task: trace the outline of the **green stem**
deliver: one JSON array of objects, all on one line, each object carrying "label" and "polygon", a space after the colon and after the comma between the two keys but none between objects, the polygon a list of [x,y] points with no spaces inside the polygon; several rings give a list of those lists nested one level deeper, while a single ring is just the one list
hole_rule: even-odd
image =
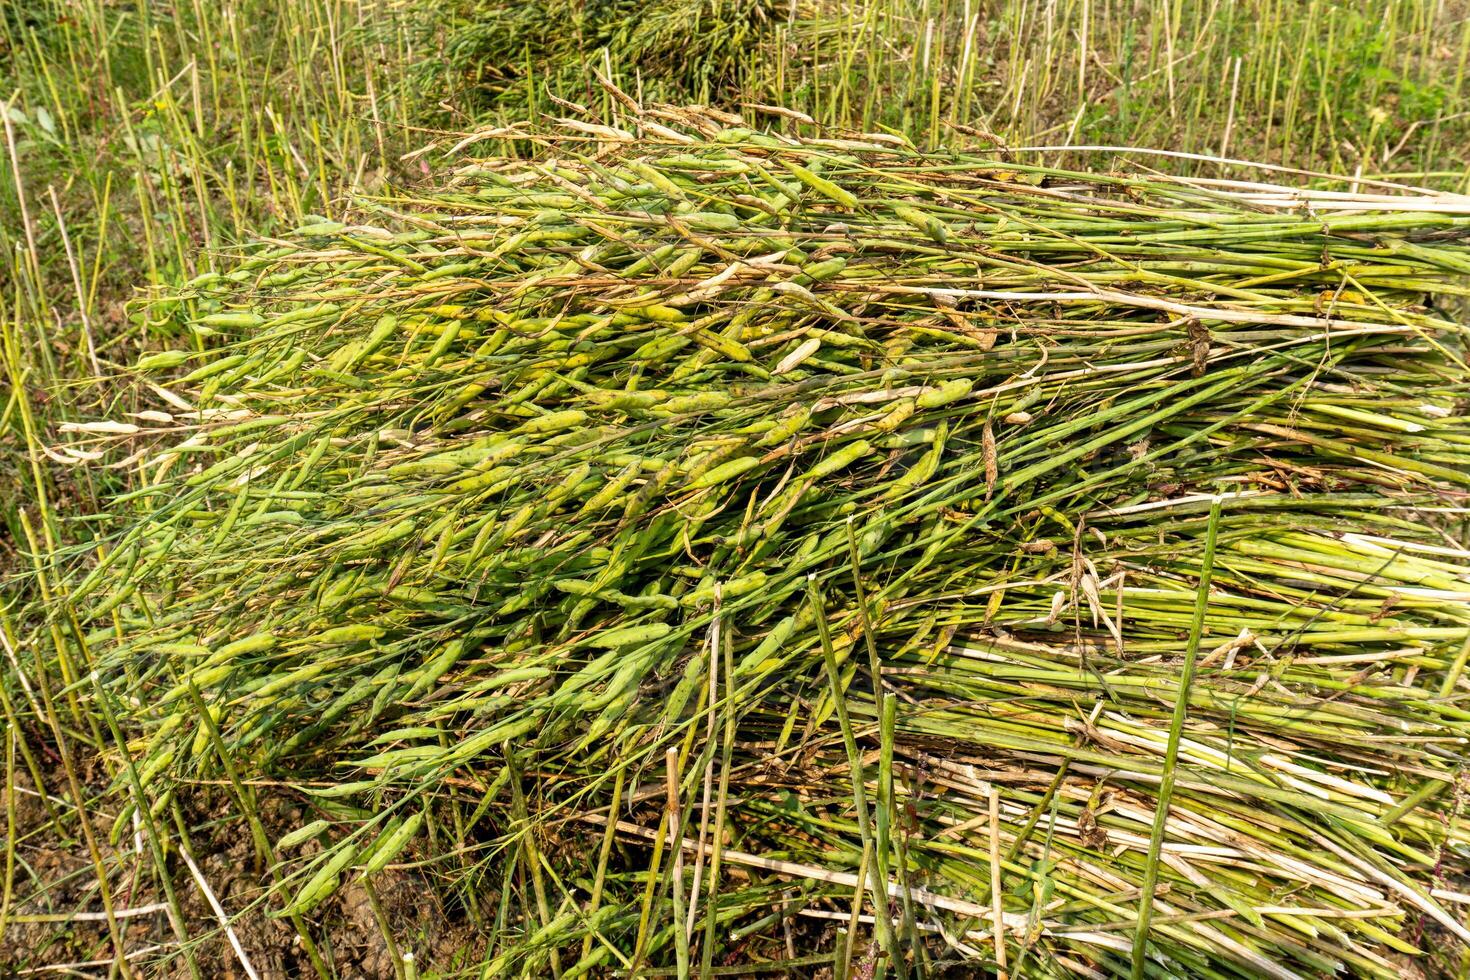
[{"label": "green stem", "polygon": [[[853,799],[860,836],[865,848],[874,847],[875,859],[869,867],[875,911],[875,929],[879,943],[897,970],[903,970],[889,911],[887,879],[881,875],[867,801],[861,753],[856,741],[846,702],[846,698],[825,612],[820,588],[814,575],[807,578],[807,592],[815,614],[819,637],[835,709],[852,773]],[[877,975],[881,977],[883,971],[881,963]]]},{"label": "green stem", "polygon": [[1174,789],[1180,741],[1188,707],[1188,692],[1192,683],[1203,631],[1215,558],[1217,535],[1221,511],[1221,499],[1216,495],[1210,511],[1199,583],[1196,595],[1194,614],[1168,737],[1165,760],[1140,897],[1137,925],[1132,949],[1131,974],[1133,980],[1143,980],[1149,926],[1158,878],[1162,843],[1172,794]]}]

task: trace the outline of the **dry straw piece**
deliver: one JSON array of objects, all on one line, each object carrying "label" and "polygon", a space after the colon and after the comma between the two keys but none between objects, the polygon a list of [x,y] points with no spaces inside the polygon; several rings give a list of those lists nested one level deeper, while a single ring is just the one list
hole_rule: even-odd
[{"label": "dry straw piece", "polygon": [[236,770],[296,786],[332,847],[308,857],[284,848],[276,908],[302,914],[328,898],[355,869],[422,869],[424,883],[485,919],[484,975],[701,974],[788,958],[900,975],[1001,967],[1013,976],[1067,973],[1287,977],[1453,969],[1464,949],[1470,834],[1463,817],[1470,561],[1460,522],[1470,485],[1465,329],[1453,316],[1470,292],[1470,200],[1445,196],[1309,191],[1046,169],[955,151],[920,153],[889,137],[791,138],[761,134],[726,115],[650,105],[625,125],[544,134],[537,161],[460,157],[439,192],[357,200],[355,224],[322,222],[254,249],[235,272],[198,278],[160,308],[200,331],[210,352],[151,360],[149,412],[72,434],[71,447],[138,474],[100,563],[78,563],[68,603],[155,800]]}]

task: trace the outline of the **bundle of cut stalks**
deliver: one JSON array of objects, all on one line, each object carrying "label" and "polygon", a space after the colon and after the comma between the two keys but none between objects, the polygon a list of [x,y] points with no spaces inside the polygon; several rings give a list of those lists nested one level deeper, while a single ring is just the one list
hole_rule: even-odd
[{"label": "bundle of cut stalks", "polygon": [[[727,116],[639,107],[639,135],[608,128],[547,137],[541,161],[461,160],[439,193],[359,201],[357,224],[320,223],[257,249],[236,272],[194,280],[172,303],[214,346],[145,359],[147,410],[72,433],[72,454],[104,451],[139,475],[119,532],[70,591],[78,629],[59,628],[77,692],[117,712],[138,777],[121,786],[117,834],[133,833],[134,805],[261,778],[310,804],[310,822],[273,842],[247,807],[241,819],[279,869],[271,909],[302,922],[350,877],[406,867],[484,924],[483,975],[729,975],[770,967],[903,976],[999,969],[1013,975],[1384,976],[1454,970],[1470,940],[1463,760],[1470,729],[1470,553],[1461,534],[1470,474],[1464,327],[1445,315],[1470,294],[1470,201],[1447,197],[1289,190],[1006,165],[960,152],[923,155],[889,140],[789,140],[732,126]],[[292,846],[311,836],[329,845],[305,859]]]},{"label": "bundle of cut stalks", "polygon": [[554,108],[546,93],[555,91],[571,99],[601,100],[605,97],[594,81],[598,71],[620,78],[647,97],[682,101],[719,101],[738,92],[769,52],[774,26],[797,13],[798,6],[785,0],[549,0],[534,4],[510,0],[469,0],[435,8],[429,16],[408,18],[424,27],[426,42],[440,49],[442,56],[423,60],[408,83],[440,104],[450,100],[479,119],[501,113],[512,119],[524,119]]}]

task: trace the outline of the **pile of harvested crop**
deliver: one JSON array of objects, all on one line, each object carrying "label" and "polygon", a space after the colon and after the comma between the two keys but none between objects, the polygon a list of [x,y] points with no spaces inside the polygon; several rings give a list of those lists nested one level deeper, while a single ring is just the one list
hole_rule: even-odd
[{"label": "pile of harvested crop", "polygon": [[[1462,767],[1470,720],[1470,552],[1456,534],[1470,484],[1464,328],[1437,312],[1470,292],[1470,206],[1455,198],[1316,192],[1041,169],[869,140],[789,140],[724,126],[709,114],[641,109],[637,137],[607,128],[548,140],[540,162],[467,160],[434,195],[361,201],[356,224],[321,223],[259,248],[235,273],[196,279],[173,303],[215,347],[152,356],[149,410],[99,426],[72,450],[126,451],[139,487],[117,510],[130,517],[70,593],[84,643],[64,647],[97,670],[95,696],[121,714],[145,804],[261,778],[309,803],[315,822],[270,848],[282,875],[272,908],[307,918],[347,877],[405,865],[481,927],[486,975],[576,975],[675,967],[690,976],[775,960],[904,974],[952,965],[1038,975],[1127,972],[1232,976],[1399,975],[1406,959],[1447,970],[1461,957],[1470,855]],[[329,844],[307,859],[289,846],[312,836]],[[133,808],[120,805],[116,833],[133,833]]]},{"label": "pile of harvested crop", "polygon": [[786,0],[553,0],[530,4],[514,0],[471,0],[438,7],[421,21],[429,39],[443,54],[417,65],[412,83],[436,106],[448,101],[476,119],[502,114],[521,120],[541,111],[555,111],[548,92],[570,99],[602,100],[594,73],[604,72],[642,90],[644,97],[686,102],[722,100],[742,90],[742,84],[768,53],[774,28],[798,8]]}]

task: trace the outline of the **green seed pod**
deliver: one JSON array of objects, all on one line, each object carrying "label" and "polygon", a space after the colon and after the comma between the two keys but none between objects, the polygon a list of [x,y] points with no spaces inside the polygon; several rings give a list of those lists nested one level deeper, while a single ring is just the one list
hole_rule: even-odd
[{"label": "green seed pod", "polygon": [[272,698],[281,691],[289,690],[304,682],[312,680],[334,665],[330,661],[323,659],[305,665],[294,671],[276,677],[249,690],[253,698],[263,702]]},{"label": "green seed pod", "polygon": [[310,237],[335,236],[346,230],[346,225],[339,222],[322,220],[303,225],[293,230],[291,234],[297,237]]},{"label": "green seed pod", "polygon": [[[936,434],[936,428],[929,428],[912,428],[884,437],[876,442],[879,447],[885,449],[903,449],[933,444]],[[942,420],[941,427],[945,424]]]},{"label": "green seed pod", "polygon": [[823,196],[846,208],[854,209],[858,207],[859,201],[852,193],[821,177],[809,169],[788,160],[782,159],[781,163],[804,184]]},{"label": "green seed pod", "polygon": [[788,441],[805,428],[811,417],[810,409],[806,405],[797,404],[794,410],[789,410],[755,445],[761,448],[778,446]]},{"label": "green seed pod", "polygon": [[159,700],[159,704],[168,704],[187,692],[190,684],[202,691],[209,689],[232,673],[235,668],[233,664],[223,664],[209,668],[195,671],[190,676],[188,680],[175,686],[165,693]]},{"label": "green seed pod", "polygon": [[215,657],[231,658],[269,650],[275,647],[277,640],[276,634],[270,631],[262,631],[221,646],[215,653]]},{"label": "green seed pod", "polygon": [[504,465],[477,472],[472,476],[457,481],[451,485],[455,491],[463,493],[482,491],[489,495],[499,494],[518,481],[520,469],[514,465]]},{"label": "green seed pod", "polygon": [[201,366],[176,381],[181,384],[190,384],[219,374],[245,361],[247,355],[241,354],[233,354]]},{"label": "green seed pod", "polygon": [[[196,727],[195,734],[190,747],[190,756],[197,759],[203,756],[211,741],[208,726],[201,721]],[[216,730],[223,713],[221,705],[206,705],[205,709]]]},{"label": "green seed pod", "polygon": [[591,596],[597,594],[598,590],[596,583],[578,579],[559,579],[552,583],[555,589],[572,595],[583,596]]},{"label": "green seed pod", "polygon": [[657,364],[667,359],[687,346],[692,340],[685,334],[671,334],[658,337],[646,343],[633,352],[631,360],[652,365]]},{"label": "green seed pod", "polygon": [[767,572],[757,571],[729,581],[718,583],[712,580],[704,582],[696,589],[680,597],[680,604],[686,607],[696,606],[713,602],[718,587],[720,598],[725,601],[755,592],[764,587],[768,579]]},{"label": "green seed pod", "polygon": [[625,311],[630,315],[645,320],[663,323],[683,322],[686,318],[684,312],[673,307],[660,304],[650,304],[630,307]]},{"label": "green seed pod", "polygon": [[370,624],[351,624],[326,630],[312,638],[313,645],[322,646],[345,645],[377,639],[384,635],[386,631],[383,627]]},{"label": "green seed pod", "polygon": [[651,269],[659,268],[674,254],[678,246],[671,243],[660,246],[647,255],[637,260],[622,270],[621,275],[627,278],[639,276]]},{"label": "green seed pod", "polygon": [[948,228],[936,218],[910,207],[898,205],[893,209],[896,215],[940,244],[946,244],[949,238]]},{"label": "green seed pod", "polygon": [[683,676],[669,696],[665,704],[664,716],[673,719],[682,719],[685,708],[696,692],[708,682],[709,667],[707,654],[691,658],[687,665]]},{"label": "green seed pod", "polygon": [[632,626],[615,629],[595,634],[586,641],[597,648],[622,648],[643,645],[668,635],[673,629],[666,623],[657,622],[636,626]]},{"label": "green seed pod", "polygon": [[944,447],[947,423],[942,421],[935,431],[934,429],[932,447],[921,457],[918,462],[893,481],[884,492],[883,499],[890,500],[902,496],[910,491],[927,483],[937,471]]},{"label": "green seed pod", "polygon": [[659,406],[660,410],[673,415],[698,414],[719,410],[730,404],[732,397],[726,392],[701,392],[670,398]]},{"label": "green seed pod", "polygon": [[622,470],[599,491],[586,500],[578,512],[578,517],[599,513],[611,504],[631,483],[642,470],[640,460],[627,463]]},{"label": "green seed pod", "polygon": [[[340,307],[332,303],[318,303],[312,306],[300,308],[275,317],[262,324],[262,335],[276,328],[290,324],[328,316],[339,311]],[[250,342],[261,340],[264,336],[259,336]]]},{"label": "green seed pod", "polygon": [[340,884],[340,874],[353,860],[356,854],[355,848],[341,847],[296,893],[283,909],[270,914],[275,918],[306,913],[334,894]]},{"label": "green seed pod", "polygon": [[133,819],[138,810],[130,798],[120,809],[118,815],[112,823],[108,836],[109,844],[113,847],[118,847],[127,831],[132,827]]},{"label": "green seed pod", "polygon": [[634,391],[630,392],[600,392],[592,399],[600,408],[628,413],[644,411],[666,400],[668,396],[666,392],[658,391]]},{"label": "green seed pod", "polygon": [[736,668],[737,676],[745,676],[751,673],[759,673],[774,667],[776,655],[782,651],[796,627],[797,617],[793,614],[782,619],[765,637],[757,647],[743,658]]},{"label": "green seed pod", "polygon": [[936,387],[924,389],[916,399],[918,409],[925,410],[944,406],[960,400],[970,394],[974,386],[973,379],[961,379],[948,381]]},{"label": "green seed pod", "polygon": [[454,640],[445,645],[439,654],[424,667],[403,699],[405,701],[413,701],[437,682],[462,659],[469,647],[463,640]]},{"label": "green seed pod", "polygon": [[119,607],[135,594],[138,585],[137,581],[127,581],[91,610],[89,616],[93,619],[97,619],[107,615]]},{"label": "green seed pod", "polygon": [[284,835],[275,843],[276,850],[290,850],[303,843],[319,836],[332,826],[331,821],[323,819],[318,819]]},{"label": "green seed pod", "polygon": [[488,692],[515,685],[543,679],[551,675],[552,671],[544,667],[526,667],[502,671],[485,681],[472,685],[469,690],[480,692]]},{"label": "green seed pod", "polygon": [[138,779],[141,786],[146,789],[153,780],[174,761],[175,755],[173,749],[166,749],[156,756],[148,760],[138,771]]},{"label": "green seed pod", "polygon": [[916,403],[914,399],[904,398],[897,401],[881,419],[873,424],[873,428],[881,432],[889,433],[894,431],[916,412]]},{"label": "green seed pod", "polygon": [[398,326],[398,318],[391,314],[384,314],[378,321],[373,330],[364,341],[361,347],[352,358],[345,363],[341,370],[350,370],[367,358],[378,351],[397,330]]},{"label": "green seed pod", "polygon": [[463,321],[454,320],[446,324],[435,343],[428,353],[419,365],[420,369],[426,369],[434,365],[450,348],[458,339],[463,329],[468,328],[472,334],[474,329]]},{"label": "green seed pod", "polygon": [[208,656],[212,653],[209,648],[200,644],[184,642],[162,642],[149,645],[150,649],[154,652],[170,656]]},{"label": "green seed pod", "polygon": [[417,835],[424,821],[424,814],[420,812],[414,814],[395,828],[379,837],[371,847],[371,854],[361,870],[364,877],[375,874],[383,870],[398,857]]},{"label": "green seed pod", "polygon": [[691,335],[696,342],[732,361],[740,363],[748,363],[754,360],[753,356],[748,349],[732,338],[721,334],[703,330],[695,330]]},{"label": "green seed pod", "polygon": [[196,355],[192,352],[181,350],[173,350],[147,354],[141,357],[134,365],[134,369],[138,371],[147,371],[162,370],[178,366],[186,362]]},{"label": "green seed pod", "polygon": [[685,196],[684,190],[676,183],[654,167],[641,161],[630,161],[628,165],[630,169],[668,196],[676,200],[683,200]]},{"label": "green seed pod", "polygon": [[733,480],[742,474],[760,465],[760,457],[748,456],[727,461],[706,471],[688,485],[688,489],[693,490],[709,488]]},{"label": "green seed pod", "polygon": [[859,440],[838,450],[821,461],[806,474],[806,479],[815,482],[843,469],[874,450],[867,440]]},{"label": "green seed pod", "polygon": [[679,220],[698,230],[707,231],[735,231],[741,227],[741,221],[736,215],[718,212],[692,212],[676,216]]},{"label": "green seed pod", "polygon": [[356,556],[369,554],[385,545],[412,535],[417,529],[417,522],[411,519],[405,519],[359,536],[355,536],[343,542],[345,556]]},{"label": "green seed pod", "polygon": [[563,410],[545,414],[529,420],[522,424],[516,431],[527,434],[552,432],[581,425],[586,422],[588,417],[586,411],[576,410]]},{"label": "green seed pod", "polygon": [[839,274],[846,268],[848,260],[841,255],[814,263],[810,263],[803,267],[801,275],[794,280],[799,284],[806,285],[827,280]]},{"label": "green seed pod", "polygon": [[250,312],[223,312],[210,314],[202,317],[197,322],[209,327],[228,329],[249,329],[258,327],[265,323],[265,318],[256,313]]}]

